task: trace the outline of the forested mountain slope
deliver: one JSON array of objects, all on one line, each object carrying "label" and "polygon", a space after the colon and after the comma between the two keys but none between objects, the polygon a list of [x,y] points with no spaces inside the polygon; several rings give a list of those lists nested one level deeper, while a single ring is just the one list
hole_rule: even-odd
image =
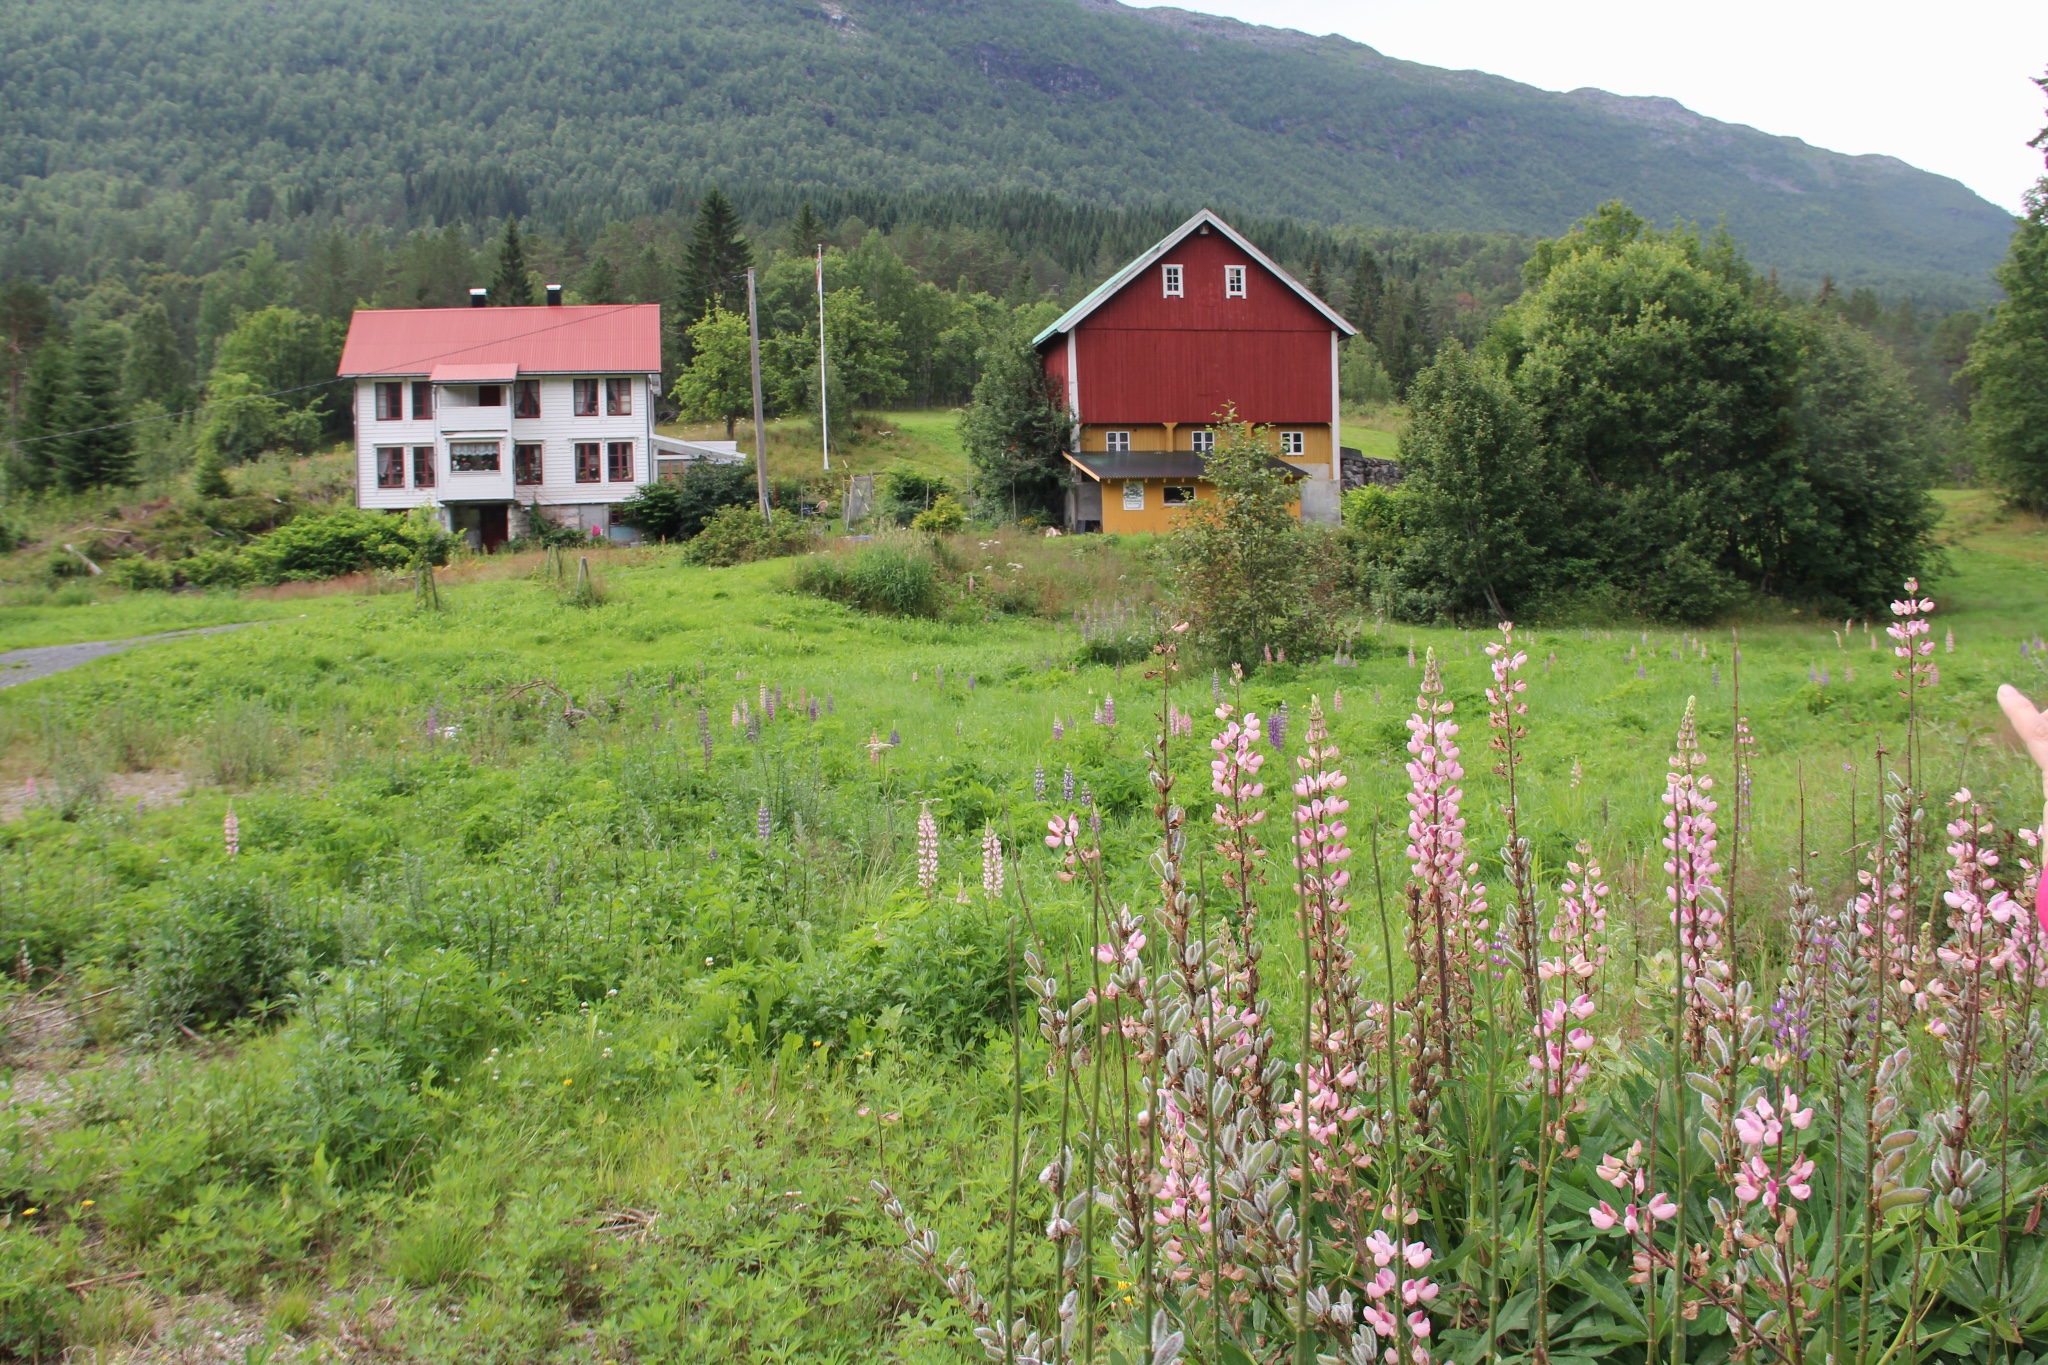
[{"label": "forested mountain slope", "polygon": [[0,272],[55,276],[111,255],[169,256],[291,216],[388,224],[485,219],[520,210],[549,221],[662,207],[710,183],[931,190],[1033,189],[1091,202],[1192,204],[1341,223],[1554,234],[1603,199],[1620,196],[1654,220],[1726,221],[1758,263],[1799,282],[1821,276],[1942,301],[1982,296],[2012,219],[1959,184],[1882,156],[1849,157],[1697,116],[1670,101],[1545,92],[1494,77],[1398,62],[1356,43],[1099,0],[448,0],[426,5],[385,0],[0,0]]}]

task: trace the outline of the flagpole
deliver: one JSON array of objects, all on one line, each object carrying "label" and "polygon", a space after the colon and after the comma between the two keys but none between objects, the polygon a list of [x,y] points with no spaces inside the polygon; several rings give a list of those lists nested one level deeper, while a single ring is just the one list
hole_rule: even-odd
[{"label": "flagpole", "polygon": [[825,292],[823,286],[822,263],[822,243],[816,246],[816,285],[819,313],[819,342],[821,437],[824,471],[830,472],[829,433],[829,411],[826,392],[827,378],[825,316]]},{"label": "flagpole", "polygon": [[747,269],[748,307],[751,362],[751,376],[758,505],[764,521],[772,525],[766,467],[764,406],[759,338],[756,278],[754,268]]}]

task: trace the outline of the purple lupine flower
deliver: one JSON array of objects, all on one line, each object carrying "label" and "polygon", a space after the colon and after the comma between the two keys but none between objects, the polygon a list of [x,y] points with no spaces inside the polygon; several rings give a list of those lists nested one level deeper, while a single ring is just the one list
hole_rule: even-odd
[{"label": "purple lupine flower", "polygon": [[971,693],[976,690],[976,680],[975,675],[970,674],[967,680],[967,690]]},{"label": "purple lupine flower", "polygon": [[1103,708],[1104,723],[1108,726],[1114,727],[1116,723],[1115,707],[1113,697],[1105,696]]},{"label": "purple lupine flower", "polygon": [[1219,704],[1221,700],[1220,687],[1220,671],[1212,669],[1212,703]]},{"label": "purple lupine flower", "polygon": [[761,842],[765,843],[769,841],[772,827],[771,813],[767,804],[764,800],[759,805],[757,813],[757,835]]},{"label": "purple lupine flower", "polygon": [[828,693],[825,704],[825,711],[827,715],[833,714],[835,710],[834,694]]},{"label": "purple lupine flower", "polygon": [[1718,670],[1718,663],[1712,667],[1712,683],[1714,687],[1718,688],[1720,680]]},{"label": "purple lupine flower", "polygon": [[782,690],[779,684],[774,687],[772,694],[772,700],[773,704],[770,709],[770,717],[772,718],[775,710],[780,708],[782,704]]},{"label": "purple lupine flower", "polygon": [[1287,705],[1283,702],[1277,710],[1267,718],[1267,736],[1269,744],[1276,749],[1284,749],[1288,724]]},{"label": "purple lupine flower", "polygon": [[1065,728],[1060,718],[1056,716],[1053,721],[1052,736],[1055,741],[1064,738]]},{"label": "purple lupine flower", "polygon": [[750,743],[759,743],[761,736],[761,714],[757,712],[749,715],[747,719],[747,737]]},{"label": "purple lupine flower", "polygon": [[698,721],[699,736],[707,767],[712,760],[713,752],[713,742],[708,707],[700,705]]},{"label": "purple lupine flower", "polygon": [[1636,673],[1636,678],[1641,679],[1646,678],[1646,673],[1643,665],[1639,661]]},{"label": "purple lupine flower", "polygon": [[1091,833],[1099,835],[1102,827],[1102,819],[1099,809],[1090,804],[1089,811],[1089,822]]},{"label": "purple lupine flower", "polygon": [[1821,686],[1825,687],[1831,685],[1831,679],[1829,670],[1827,666],[1823,665],[1820,671],[1820,677],[1819,681]]},{"label": "purple lupine flower", "polygon": [[891,747],[898,747],[901,743],[900,734],[897,728],[893,724],[889,742]]},{"label": "purple lupine flower", "polygon": [[1033,788],[1035,797],[1042,801],[1046,791],[1046,777],[1043,764],[1040,762],[1035,765],[1034,771]]},{"label": "purple lupine flower", "polygon": [[820,708],[819,703],[815,697],[810,699],[808,707],[808,719],[814,722],[818,720],[820,715]]},{"label": "purple lupine flower", "polygon": [[1081,805],[1085,807],[1093,807],[1093,795],[1087,783],[1081,782],[1079,799]]},{"label": "purple lupine flower", "polygon": [[1072,802],[1075,794],[1075,773],[1070,765],[1065,768],[1062,785],[1063,801]]},{"label": "purple lupine flower", "polygon": [[1416,659],[1414,647],[1412,639],[1408,646],[1407,655],[1407,666],[1413,669],[1416,665]]}]

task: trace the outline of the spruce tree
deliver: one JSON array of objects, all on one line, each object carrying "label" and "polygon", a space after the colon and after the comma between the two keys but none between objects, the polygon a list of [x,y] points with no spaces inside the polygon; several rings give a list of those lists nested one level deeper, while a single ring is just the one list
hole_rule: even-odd
[{"label": "spruce tree", "polygon": [[677,324],[684,328],[702,318],[714,305],[744,314],[746,304],[745,273],[753,262],[752,251],[742,232],[739,216],[728,198],[715,187],[701,201],[682,260],[678,282]]},{"label": "spruce tree", "polygon": [[14,491],[45,491],[57,484],[57,455],[73,404],[73,369],[70,349],[61,335],[52,334],[36,349],[24,383],[17,426],[18,439],[10,454],[8,483]]},{"label": "spruce tree", "polygon": [[1376,338],[1384,284],[1376,259],[1370,248],[1362,248],[1353,272],[1348,293],[1348,319],[1367,337]]},{"label": "spruce tree", "polygon": [[491,288],[494,301],[501,306],[531,306],[535,301],[516,216],[508,215],[500,244],[497,264]]},{"label": "spruce tree", "polygon": [[1328,285],[1321,252],[1317,250],[1311,256],[1304,285],[1317,299],[1327,301],[1328,293]]},{"label": "spruce tree", "polygon": [[154,402],[167,411],[181,410],[189,401],[188,369],[164,304],[153,299],[138,310],[130,326],[128,346],[122,369],[123,392],[127,400]]},{"label": "spruce tree", "polygon": [[576,285],[577,294],[585,304],[615,304],[621,301],[618,274],[611,260],[605,254],[599,253],[592,256]]},{"label": "spruce tree", "polygon": [[133,431],[123,425],[129,415],[122,397],[121,364],[125,340],[117,328],[104,324],[81,333],[73,354],[73,384],[63,408],[72,434],[52,444],[57,447],[55,461],[58,480],[67,491],[130,485],[135,481]]},{"label": "spruce tree", "polygon": [[22,387],[27,378],[34,355],[46,336],[58,326],[56,312],[47,290],[37,282],[17,276],[0,289],[0,366],[5,368],[9,417],[19,416]]},{"label": "spruce tree", "polygon": [[811,256],[818,245],[825,243],[829,234],[825,224],[815,211],[810,201],[805,199],[789,229],[789,246],[794,255]]}]

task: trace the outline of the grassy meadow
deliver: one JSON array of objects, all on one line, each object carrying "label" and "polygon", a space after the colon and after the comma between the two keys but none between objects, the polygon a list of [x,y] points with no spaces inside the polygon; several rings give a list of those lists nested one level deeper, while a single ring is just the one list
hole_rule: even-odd
[{"label": "grassy meadow", "polygon": [[[443,576],[440,612],[419,609],[407,584],[177,597],[69,587],[0,605],[0,650],[252,619],[261,627],[140,648],[0,695],[0,945],[9,961],[0,1152],[0,1359],[295,1360],[965,1362],[979,1357],[959,1307],[899,1253],[901,1237],[867,1186],[879,1176],[992,1283],[1003,1258],[1012,1072],[1010,954],[1024,896],[1038,943],[1069,964],[1088,959],[1090,907],[1080,884],[1059,881],[1041,837],[1069,779],[1099,815],[1113,901],[1155,897],[1147,758],[1166,699],[1195,720],[1168,748],[1198,876],[1214,878],[1207,795],[1215,697],[1289,715],[1292,754],[1319,698],[1349,774],[1356,913],[1370,920],[1374,850],[1391,899],[1405,880],[1406,727],[1425,655],[1434,649],[1465,732],[1466,810],[1483,880],[1498,882],[1502,830],[1485,741],[1486,633],[1357,621],[1346,656],[1263,666],[1241,685],[1191,665],[1169,696],[1076,623],[1153,594],[1154,548],[1142,542],[990,533],[951,546],[993,579],[1034,577],[1042,616],[959,610],[939,621],[874,618],[791,592],[789,561],[699,570],[666,549],[593,553],[602,601],[580,606],[546,580],[535,557],[472,561]],[[1739,678],[1734,633],[1585,625],[1516,632],[1530,656],[1523,808],[1546,887],[1580,839],[1596,846],[1612,884],[1613,979],[1643,986],[1664,940],[1660,796],[1678,719],[1694,698],[1709,772],[1728,768]],[[1758,739],[1731,914],[1744,969],[1768,982],[1786,953],[1783,885],[1804,821],[1822,902],[1840,902],[1872,825],[1875,747],[1899,742],[1902,708],[1881,623],[1783,614],[1739,625],[1740,710]],[[2003,738],[1991,694],[2001,680],[2043,691],[2031,652],[2048,619],[2048,530],[1948,493],[1948,567],[1931,585],[1940,685],[1924,695],[1930,791],[1970,786],[2012,826],[2038,815],[2038,786]],[[1056,1138],[1059,1102],[1038,1037],[1023,1037],[1024,1299],[1042,1303],[1055,1283],[1031,1180]],[[958,469],[951,414],[891,414],[888,459]],[[1013,886],[1000,901],[983,894],[981,839],[990,826],[1003,837]],[[1629,990],[1612,990],[1594,1028],[1619,1039],[1644,1027]],[[916,825],[928,808],[940,833],[936,886],[916,885]],[[1287,941],[1293,893],[1275,855],[1266,931]],[[1267,988],[1299,1019],[1299,989],[1276,969]]]}]

